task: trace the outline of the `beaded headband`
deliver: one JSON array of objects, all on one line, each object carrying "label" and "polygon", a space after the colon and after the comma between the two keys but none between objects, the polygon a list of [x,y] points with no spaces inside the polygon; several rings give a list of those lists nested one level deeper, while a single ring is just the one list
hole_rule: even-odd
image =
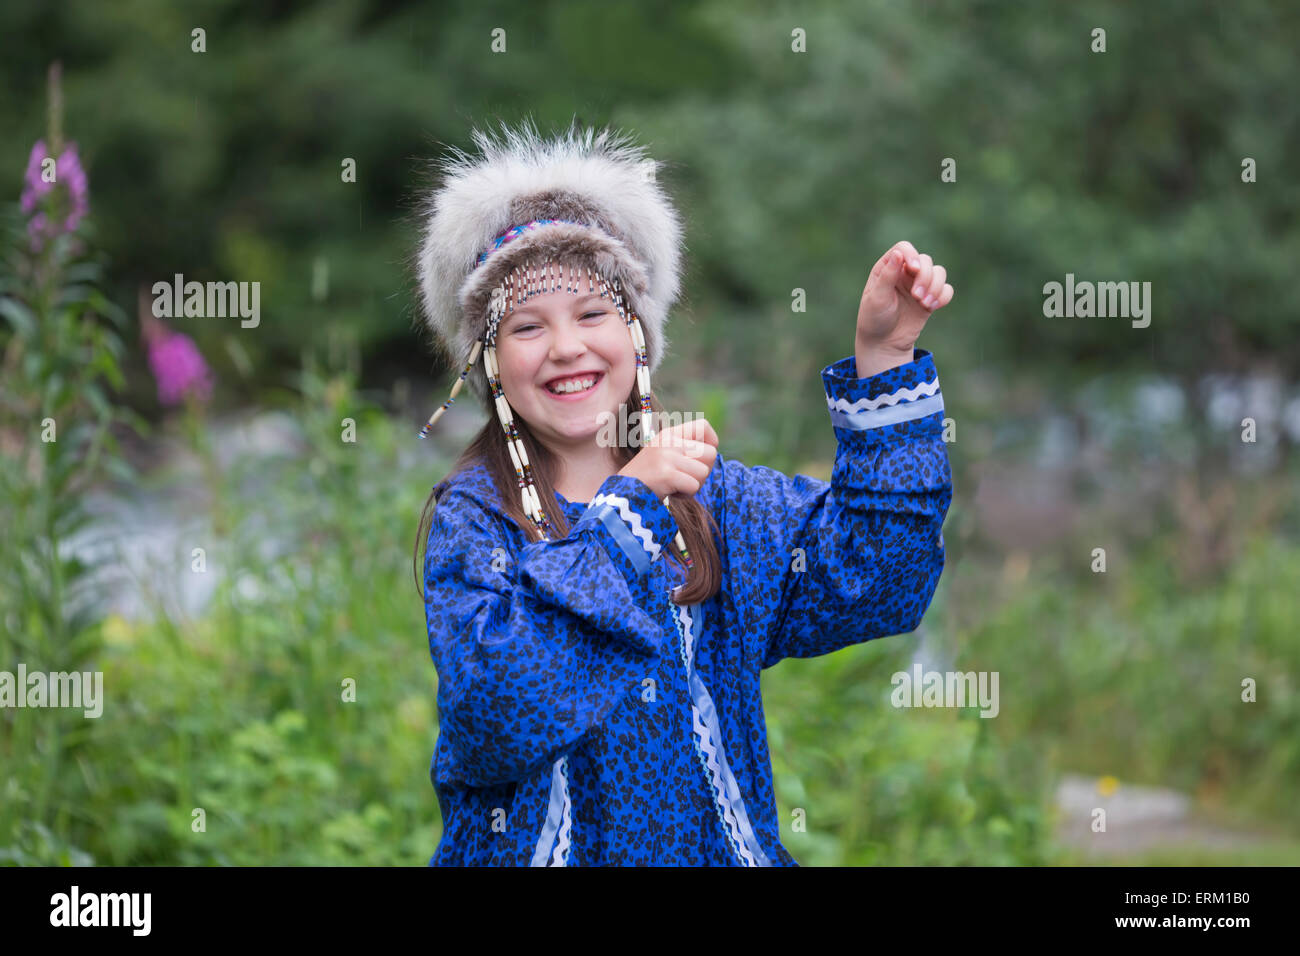
[{"label": "beaded headband", "polygon": [[[512,410],[501,386],[496,353],[497,328],[508,309],[524,305],[531,296],[560,291],[578,295],[585,283],[587,292],[611,300],[628,329],[635,352],[637,390],[641,412],[642,434],[647,441],[656,434],[650,399],[649,365],[644,332],[639,317],[625,300],[619,278],[608,279],[589,266],[526,261],[507,273],[490,295],[488,326],[474,343],[458,378],[453,384],[449,397],[430,417],[417,436],[424,439],[455,400],[476,362],[482,356],[494,406],[506,437],[507,447],[515,469],[524,512],[534,524],[543,540],[551,540],[555,529],[541,502],[534,483],[532,467],[517,429]],[[590,224],[562,219],[537,219],[511,227],[496,237],[478,257],[476,265],[480,265],[502,246],[525,233],[553,223]],[[692,560],[680,531],[674,539],[686,568],[692,567]],[[671,510],[669,498],[665,497],[662,503]]]},{"label": "beaded headband", "polygon": [[586,226],[587,224],[573,220],[563,219],[544,218],[534,220],[511,227],[497,236],[489,247],[479,254],[476,261],[476,266],[482,264],[493,253],[507,243],[529,231],[533,231],[545,225],[559,223]]}]

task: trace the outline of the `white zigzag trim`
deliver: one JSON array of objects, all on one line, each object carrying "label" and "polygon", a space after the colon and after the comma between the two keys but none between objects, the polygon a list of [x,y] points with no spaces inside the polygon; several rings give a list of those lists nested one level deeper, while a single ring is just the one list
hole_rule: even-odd
[{"label": "white zigzag trim", "polygon": [[680,621],[685,624],[678,629],[683,639],[683,651],[682,656],[688,672],[693,668],[693,636],[692,621],[689,611],[686,606],[673,604]]},{"label": "white zigzag trim", "polygon": [[[721,769],[717,757],[717,749],[697,707],[691,700],[692,721],[697,753],[701,760],[715,798],[715,806],[733,849],[747,866],[758,866],[757,862],[744,841],[736,818],[721,779]],[[683,656],[687,666],[688,681],[693,664],[693,632],[691,616],[686,606],[677,604],[674,619],[683,643]]]},{"label": "white zigzag trim", "polygon": [[624,522],[628,525],[632,534],[641,540],[643,546],[653,560],[657,558],[661,550],[661,546],[654,541],[653,535],[650,530],[646,528],[639,513],[632,509],[628,500],[619,496],[608,494],[598,494],[589,502],[589,507],[596,507],[602,504],[607,504],[615,508]]},{"label": "white zigzag trim", "polygon": [[832,401],[828,398],[828,407],[833,410],[849,413],[895,405],[905,401],[913,401],[923,396],[927,397],[939,393],[939,381],[937,377],[933,382],[923,382],[912,388],[901,388],[891,393],[880,395],[873,399],[862,398],[851,404],[843,397]]},{"label": "white zigzag trim", "polygon": [[567,756],[561,759],[560,776],[563,807],[561,823],[557,836],[557,841],[551,859],[551,865],[562,866],[567,865],[567,857],[571,841],[570,837],[571,823],[571,807],[566,774]]},{"label": "white zigzag trim", "polygon": [[718,809],[724,825],[727,828],[732,846],[748,866],[757,866],[757,862],[745,844],[739,830],[739,826],[731,806],[725,795],[721,780],[721,770],[717,760],[716,749],[697,709],[692,705],[693,723],[701,756],[710,779],[711,786],[715,794]]}]

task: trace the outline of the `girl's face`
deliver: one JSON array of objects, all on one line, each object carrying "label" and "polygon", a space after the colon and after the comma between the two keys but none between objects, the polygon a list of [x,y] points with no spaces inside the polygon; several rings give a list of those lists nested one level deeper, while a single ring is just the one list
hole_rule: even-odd
[{"label": "girl's face", "polygon": [[[515,414],[523,418],[538,438],[550,448],[591,445],[602,425],[601,413],[609,412],[617,416],[620,403],[627,401],[635,380],[635,352],[628,329],[611,300],[584,290],[577,294],[561,291],[531,296],[525,304],[516,308],[512,299],[497,329],[496,352],[502,389]],[[574,391],[556,391],[552,388],[563,385]]]}]

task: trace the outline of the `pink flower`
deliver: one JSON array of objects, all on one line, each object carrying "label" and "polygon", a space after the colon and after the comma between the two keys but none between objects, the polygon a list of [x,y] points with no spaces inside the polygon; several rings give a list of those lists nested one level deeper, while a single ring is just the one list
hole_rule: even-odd
[{"label": "pink flower", "polygon": [[213,384],[210,372],[194,342],[189,336],[172,330],[157,321],[150,323],[146,335],[148,339],[148,361],[158,385],[159,400],[166,405],[177,405],[183,401],[188,392],[204,403],[211,397]]},{"label": "pink flower", "polygon": [[[47,183],[42,175],[42,163],[51,156],[44,140],[37,140],[30,153],[20,200],[23,211],[32,216],[27,227],[33,250],[39,250],[46,242],[62,234],[73,232],[81,220],[89,211],[87,178],[78,156],[75,143],[69,143],[55,162],[55,180]],[[44,207],[44,211],[37,212],[38,205]]]},{"label": "pink flower", "polygon": [[44,140],[38,140],[32,148],[24,178],[24,186],[21,196],[21,203],[23,211],[30,214],[34,209],[37,200],[51,190],[55,184],[43,180],[41,173],[43,160],[48,157],[48,151]]}]

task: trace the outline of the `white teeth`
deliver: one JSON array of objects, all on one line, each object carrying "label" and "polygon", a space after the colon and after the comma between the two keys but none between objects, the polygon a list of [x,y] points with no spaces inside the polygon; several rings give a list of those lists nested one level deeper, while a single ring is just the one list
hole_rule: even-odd
[{"label": "white teeth", "polygon": [[558,393],[567,393],[583,391],[593,386],[596,380],[595,378],[586,378],[588,379],[574,380],[562,383],[557,386],[547,386],[548,390]]}]

